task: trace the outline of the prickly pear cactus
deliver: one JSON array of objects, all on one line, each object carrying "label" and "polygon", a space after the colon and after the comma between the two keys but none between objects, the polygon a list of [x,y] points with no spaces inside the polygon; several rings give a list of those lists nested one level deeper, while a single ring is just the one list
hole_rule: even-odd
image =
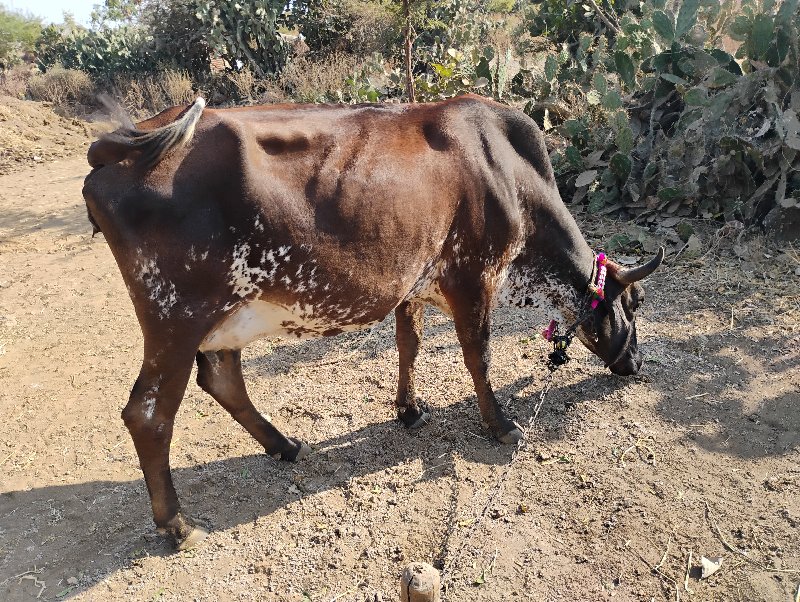
[{"label": "prickly pear cactus", "polygon": [[207,41],[214,51],[224,58],[235,68],[248,67],[261,77],[279,72],[285,61],[287,50],[278,31],[277,21],[283,10],[285,3],[281,0],[202,0],[198,3],[196,16],[208,30]]}]

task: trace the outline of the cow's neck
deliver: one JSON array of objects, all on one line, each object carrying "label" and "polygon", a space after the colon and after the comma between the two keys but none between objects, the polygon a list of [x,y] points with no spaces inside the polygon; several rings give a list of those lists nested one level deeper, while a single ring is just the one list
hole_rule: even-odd
[{"label": "cow's neck", "polygon": [[540,308],[556,319],[571,321],[581,312],[593,266],[594,254],[580,232],[572,216],[562,204],[558,203],[555,207],[543,207],[536,212],[529,226],[525,245],[510,267],[507,281],[501,294],[501,302],[520,307],[531,306]]}]

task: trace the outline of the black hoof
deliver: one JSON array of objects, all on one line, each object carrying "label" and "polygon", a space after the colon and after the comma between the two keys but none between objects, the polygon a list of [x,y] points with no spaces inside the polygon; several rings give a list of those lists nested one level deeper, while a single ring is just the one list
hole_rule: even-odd
[{"label": "black hoof", "polygon": [[415,407],[406,407],[398,410],[398,419],[408,428],[413,430],[420,428],[429,422],[431,418],[431,410],[429,405],[422,400],[418,400]]},{"label": "black hoof", "polygon": [[273,455],[273,458],[280,460],[292,462],[298,462],[310,454],[313,450],[309,445],[297,439],[291,438],[290,440],[296,445],[290,451],[277,453]]},{"label": "black hoof", "polygon": [[516,444],[524,438],[524,434],[521,429],[517,426],[511,430],[497,438],[502,443],[508,445],[512,444]]},{"label": "black hoof", "polygon": [[192,529],[192,530],[183,540],[179,541],[176,540],[176,550],[182,551],[191,549],[197,546],[203,542],[209,534],[207,530],[201,527],[197,526]]},{"label": "black hoof", "polygon": [[507,445],[516,444],[524,438],[524,433],[519,425],[514,421],[504,420],[504,423],[500,426],[493,428],[485,422],[482,423],[485,428],[500,442]]},{"label": "black hoof", "polygon": [[200,544],[209,534],[209,530],[203,527],[196,525],[179,512],[174,518],[169,521],[166,527],[161,527],[157,528],[157,532],[171,539],[176,550],[181,551],[193,548]]}]

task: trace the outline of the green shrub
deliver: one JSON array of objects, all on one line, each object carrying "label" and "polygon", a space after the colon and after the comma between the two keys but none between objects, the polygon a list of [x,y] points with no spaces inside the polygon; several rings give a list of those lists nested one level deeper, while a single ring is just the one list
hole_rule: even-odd
[{"label": "green shrub", "polygon": [[[758,221],[773,205],[794,205],[800,186],[798,152],[800,148],[800,99],[797,45],[798,31],[797,0],[758,3],[753,0],[684,0],[672,12],[657,0],[638,11],[622,11],[616,15],[618,30],[611,36],[601,33],[577,33],[577,43],[564,43],[558,51],[548,55],[540,73],[524,72],[515,79],[513,90],[531,99],[526,108],[546,128],[553,126],[541,114],[541,107],[567,107],[559,131],[567,143],[552,156],[563,197],[585,203],[591,212],[625,211],[643,219],[660,214]],[[721,39],[728,34],[742,42],[734,57],[718,47]]]},{"label": "green shrub", "polygon": [[207,32],[197,14],[200,0],[172,0],[165,2],[158,0],[146,0],[143,5],[139,22],[144,26],[153,37],[154,43],[163,62],[169,61],[169,64],[179,70],[187,72],[196,80],[203,80],[210,75],[210,63],[212,50],[209,46]]},{"label": "green shrub", "polygon": [[43,71],[55,65],[60,65],[70,69],[78,69],[97,76],[111,76],[118,73],[153,72],[163,63],[168,63],[170,58],[159,51],[152,36],[145,27],[137,26],[103,27],[96,29],[86,29],[79,27],[63,27],[51,25],[43,30],[37,42],[37,58]]},{"label": "green shrub", "polygon": [[296,0],[291,3],[291,10],[284,15],[286,25],[302,34],[311,51],[320,57],[330,54],[370,56],[377,51],[386,57],[398,57],[402,40],[402,33],[397,13],[391,2],[380,2],[360,0]]},{"label": "green shrub", "polygon": [[284,0],[204,0],[198,3],[196,15],[202,26],[206,41],[213,52],[225,59],[236,70],[246,67],[260,77],[279,73],[285,62],[287,54],[287,48],[278,31],[278,17],[283,14]]},{"label": "green shrub", "polygon": [[0,5],[0,72],[20,62],[23,54],[33,50],[41,29],[41,20],[37,18]]}]

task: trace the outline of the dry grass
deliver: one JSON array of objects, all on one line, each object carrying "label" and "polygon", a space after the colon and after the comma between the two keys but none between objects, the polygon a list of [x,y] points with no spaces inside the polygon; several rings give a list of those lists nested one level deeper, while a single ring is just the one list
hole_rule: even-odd
[{"label": "dry grass", "polygon": [[182,71],[168,69],[159,74],[149,75],[122,75],[115,77],[110,86],[110,94],[119,101],[124,108],[134,117],[140,117],[157,113],[168,107],[189,102],[194,98],[193,84],[187,73]]},{"label": "dry grass", "polygon": [[187,72],[183,71],[169,69],[164,72],[161,78],[161,85],[165,98],[170,104],[174,105],[186,103],[192,101],[194,98],[193,84]]},{"label": "dry grass", "polygon": [[50,69],[45,73],[35,74],[29,80],[27,86],[28,94],[32,100],[51,102],[56,106],[69,107],[79,104],[87,104],[91,103],[95,94],[95,86],[88,74],[82,71],[71,69],[66,69],[57,66]]},{"label": "dry grass", "polygon": [[343,53],[334,53],[322,59],[315,59],[305,56],[299,57],[290,63],[282,72],[279,82],[282,88],[299,102],[318,102],[337,99],[337,95],[346,85],[346,80],[351,77],[358,63],[356,56]]},{"label": "dry grass", "polygon": [[348,15],[352,25],[345,36],[346,45],[354,55],[366,57],[376,52],[384,53],[390,48],[400,43],[402,35],[400,29],[400,24],[392,10],[384,4],[357,0],[347,0],[344,4],[344,9]]},{"label": "dry grass", "polygon": [[28,90],[28,83],[36,71],[31,65],[18,65],[6,71],[0,71],[0,94],[20,99],[25,97]]},{"label": "dry grass", "polygon": [[246,68],[238,72],[232,72],[226,73],[226,77],[229,81],[238,100],[247,103],[251,103],[257,96],[257,91],[258,81],[250,70]]}]

